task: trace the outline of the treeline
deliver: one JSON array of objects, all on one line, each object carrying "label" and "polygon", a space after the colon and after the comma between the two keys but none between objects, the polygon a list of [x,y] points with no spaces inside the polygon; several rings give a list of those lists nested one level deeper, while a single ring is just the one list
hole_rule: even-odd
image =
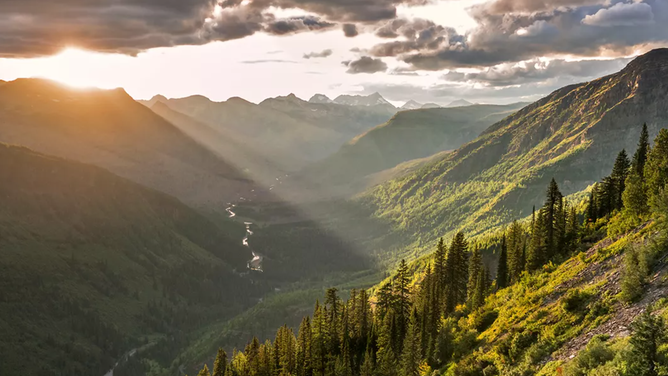
[{"label": "treeline", "polygon": [[[533,214],[528,228],[516,220],[503,235],[500,244],[498,267],[494,281],[483,262],[480,250],[469,243],[463,233],[457,233],[448,246],[441,238],[431,264],[426,267],[423,277],[415,284],[406,262],[402,260],[396,274],[380,287],[372,299],[363,291],[351,291],[349,299],[345,302],[339,297],[335,288],[329,289],[322,304],[316,303],[313,316],[304,318],[296,335],[287,325],[279,329],[274,340],[262,343],[255,337],[242,352],[234,350],[229,363],[225,351],[219,350],[212,372],[205,365],[198,376],[331,376],[412,376],[425,375],[463,358],[478,347],[478,335],[495,322],[498,312],[481,310],[488,295],[522,280],[523,276],[541,270],[547,263],[563,261],[595,235],[600,225],[627,216],[634,216],[635,223],[648,219],[653,213],[656,217],[665,216],[668,207],[665,189],[668,179],[668,131],[662,129],[652,149],[649,145],[646,127],[643,127],[640,145],[631,162],[623,151],[619,154],[611,175],[594,187],[584,216],[578,214],[577,208],[565,200],[554,179],[549,184],[544,205]],[[494,363],[481,361],[463,366],[454,374],[469,375],[499,375]],[[516,362],[526,345],[536,340],[526,333],[514,337],[505,354],[508,362]],[[646,195],[638,198],[636,193],[628,193],[639,184],[645,189]],[[459,321],[470,314],[473,324],[461,325]],[[663,339],[655,338],[650,346],[658,346]],[[646,347],[637,351],[651,352]]]}]

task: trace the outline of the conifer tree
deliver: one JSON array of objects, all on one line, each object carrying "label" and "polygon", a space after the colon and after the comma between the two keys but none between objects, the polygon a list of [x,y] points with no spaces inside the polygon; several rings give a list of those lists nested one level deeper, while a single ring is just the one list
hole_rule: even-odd
[{"label": "conifer tree", "polygon": [[659,348],[666,338],[665,325],[661,316],[654,316],[648,308],[633,322],[631,326],[633,333],[630,339],[631,349],[631,354],[629,358],[629,371],[625,374],[636,376],[658,376],[660,368],[667,366],[668,364],[660,358]]},{"label": "conifer tree", "polygon": [[225,374],[227,367],[227,355],[225,351],[221,348],[219,348],[218,351],[215,361],[214,360],[213,371],[212,376],[225,376]]},{"label": "conifer tree", "polygon": [[445,272],[447,284],[445,294],[445,312],[448,314],[453,313],[457,305],[466,301],[467,293],[466,289],[468,282],[468,262],[466,252],[468,245],[462,232],[456,234],[447,252],[445,264]]},{"label": "conifer tree", "polygon": [[380,376],[393,376],[397,375],[397,367],[398,363],[396,354],[393,348],[392,337],[393,315],[391,311],[385,315],[379,334],[378,339],[377,364],[377,374]]},{"label": "conifer tree", "polygon": [[547,260],[547,242],[548,234],[546,230],[547,225],[546,222],[546,216],[541,208],[541,211],[537,214],[533,230],[532,229],[531,243],[526,256],[526,267],[528,271],[534,271],[539,269]]},{"label": "conifer tree", "polygon": [[504,233],[502,238],[501,247],[498,263],[497,270],[496,284],[498,289],[502,289],[508,286],[508,252],[506,238],[506,234]]},{"label": "conifer tree", "polygon": [[631,164],[629,160],[625,150],[623,149],[618,155],[615,161],[611,176],[614,186],[615,197],[613,199],[613,209],[621,210],[623,206],[623,202],[622,195],[625,189],[625,183],[630,171]]},{"label": "conifer tree", "polygon": [[203,368],[198,374],[198,376],[211,376],[211,375],[209,371],[208,366],[205,364]]},{"label": "conifer tree", "polygon": [[419,376],[419,370],[422,359],[420,348],[419,327],[419,319],[416,311],[413,311],[409,324],[406,337],[404,343],[401,359],[401,376]]},{"label": "conifer tree", "polygon": [[311,343],[312,331],[309,316],[303,318],[299,328],[297,344],[296,360],[297,376],[312,376],[311,361]]},{"label": "conifer tree", "polygon": [[473,306],[476,293],[477,293],[478,285],[482,280],[481,276],[483,271],[482,255],[480,251],[477,247],[471,255],[469,259],[468,279],[467,288],[467,302],[470,308],[477,308]]},{"label": "conifer tree", "polygon": [[625,214],[634,218],[638,218],[642,217],[649,212],[648,200],[646,190],[642,176],[640,175],[634,170],[628,177],[625,184],[625,190],[622,196]]},{"label": "conifer tree", "polygon": [[588,201],[587,205],[586,216],[586,223],[595,223],[598,219],[598,205],[596,199],[596,193],[598,190],[598,186],[596,182],[590,192]]},{"label": "conifer tree", "polygon": [[659,202],[659,197],[661,193],[666,187],[668,183],[668,129],[663,128],[659,133],[654,142],[654,145],[648,155],[647,161],[645,166],[644,173],[648,195],[648,200],[651,208],[654,208]]},{"label": "conifer tree", "polygon": [[312,323],[311,355],[313,375],[316,376],[323,376],[325,372],[326,360],[326,324],[323,309],[317,300],[316,303]]},{"label": "conifer tree", "polygon": [[434,288],[433,295],[434,293],[439,307],[443,307],[443,296],[446,284],[446,277],[445,266],[446,256],[447,250],[443,238],[440,238],[435,255],[434,262]]},{"label": "conifer tree", "polygon": [[398,327],[398,338],[399,342],[402,342],[406,334],[411,306],[409,284],[410,286],[410,276],[407,264],[402,258],[394,283],[395,289],[394,295],[395,299],[395,304],[394,309],[396,316]]},{"label": "conifer tree", "polygon": [[374,371],[376,367],[374,359],[374,353],[371,348],[370,346],[366,351],[364,358],[364,360],[361,367],[360,374],[362,376],[374,376]]},{"label": "conifer tree", "polygon": [[635,173],[642,179],[644,175],[644,170],[646,161],[650,150],[649,137],[648,129],[646,124],[643,125],[637,148],[632,160],[632,168]]},{"label": "conifer tree", "polygon": [[509,281],[516,282],[525,269],[525,260],[523,260],[523,251],[525,239],[524,231],[521,224],[516,220],[514,220],[510,227],[508,239],[508,259]]}]

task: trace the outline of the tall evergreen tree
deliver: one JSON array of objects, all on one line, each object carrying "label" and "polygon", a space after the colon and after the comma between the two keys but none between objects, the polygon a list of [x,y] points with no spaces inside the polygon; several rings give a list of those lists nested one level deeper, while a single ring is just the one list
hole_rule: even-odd
[{"label": "tall evergreen tree", "polygon": [[563,209],[563,197],[554,178],[553,178],[550,183],[548,188],[546,200],[542,210],[543,220],[543,229],[545,232],[545,250],[548,258],[554,256],[557,252],[557,248],[560,241],[559,226],[560,213]]},{"label": "tall evergreen tree", "polygon": [[645,186],[643,178],[634,170],[628,177],[625,183],[625,190],[622,196],[625,213],[633,218],[638,218],[642,217],[649,212],[648,200]]},{"label": "tall evergreen tree", "polygon": [[631,165],[625,150],[623,149],[618,155],[615,161],[615,163],[612,171],[611,178],[615,186],[615,196],[613,199],[613,205],[614,209],[621,210],[623,206],[623,202],[622,195],[625,189],[625,183],[630,171]]},{"label": "tall evergreen tree", "polygon": [[311,355],[312,351],[311,346],[312,331],[309,317],[304,317],[300,325],[298,334],[296,358],[297,376],[312,376],[311,359]]},{"label": "tall evergreen tree", "polygon": [[467,302],[470,308],[477,308],[472,306],[477,292],[478,283],[482,280],[480,277],[482,275],[483,271],[482,255],[479,249],[475,248],[470,257],[468,262],[469,266],[468,272],[467,295]]},{"label": "tall evergreen tree", "polygon": [[534,271],[539,269],[547,260],[547,242],[548,234],[546,229],[548,225],[546,222],[546,216],[543,211],[543,208],[536,216],[536,218],[532,232],[531,239],[531,243],[526,256],[526,267],[528,271]]},{"label": "tall evergreen tree", "polygon": [[586,223],[595,223],[598,219],[598,206],[596,198],[596,194],[598,190],[598,186],[596,182],[590,192],[587,205],[586,214]]},{"label": "tall evergreen tree", "polygon": [[400,263],[394,283],[395,289],[394,295],[395,297],[395,303],[394,310],[396,314],[398,334],[398,340],[402,342],[406,334],[409,318],[411,306],[410,279],[410,275],[406,261],[402,259]]},{"label": "tall evergreen tree", "polygon": [[648,129],[646,124],[643,125],[637,148],[632,160],[632,168],[635,173],[642,179],[644,175],[644,170],[646,161],[650,150],[649,137]]},{"label": "tall evergreen tree", "polygon": [[498,289],[502,289],[508,286],[508,252],[505,231],[502,238],[500,254],[498,262],[497,271],[496,284]]},{"label": "tall evergreen tree", "polygon": [[516,219],[510,226],[507,245],[508,251],[508,265],[510,280],[512,282],[516,282],[525,269],[525,261],[523,258],[523,251],[525,240],[525,234],[522,226]]},{"label": "tall evergreen tree", "polygon": [[420,348],[419,327],[419,319],[416,311],[412,312],[406,337],[404,343],[401,359],[400,372],[401,376],[419,376],[419,370],[422,359]]},{"label": "tall evergreen tree", "polygon": [[633,333],[630,339],[631,351],[629,369],[627,374],[635,376],[658,376],[660,368],[668,366],[660,357],[659,352],[659,348],[666,338],[665,325],[661,316],[654,316],[648,309],[633,322],[631,326]]},{"label": "tall evergreen tree", "polygon": [[458,304],[465,302],[467,296],[468,272],[468,261],[466,253],[468,244],[462,232],[455,234],[446,256],[445,269],[446,280],[447,282],[445,294],[445,312],[449,314],[453,312]]},{"label": "tall evergreen tree", "polygon": [[215,361],[214,360],[213,371],[212,376],[225,376],[225,374],[227,367],[227,355],[225,351],[221,348],[219,348],[218,351]]},{"label": "tall evergreen tree", "polygon": [[392,331],[393,323],[393,315],[391,311],[385,315],[379,334],[378,339],[377,364],[377,372],[378,376],[393,376],[397,375],[397,367],[398,363],[397,358],[392,341],[393,341]]},{"label": "tall evergreen tree", "polygon": [[668,129],[663,128],[659,133],[654,142],[654,145],[649,153],[645,167],[644,172],[650,207],[656,206],[659,202],[659,197],[661,193],[666,187],[668,183]]},{"label": "tall evergreen tree", "polygon": [[211,375],[209,371],[208,366],[205,364],[203,368],[198,374],[198,376],[211,376]]}]

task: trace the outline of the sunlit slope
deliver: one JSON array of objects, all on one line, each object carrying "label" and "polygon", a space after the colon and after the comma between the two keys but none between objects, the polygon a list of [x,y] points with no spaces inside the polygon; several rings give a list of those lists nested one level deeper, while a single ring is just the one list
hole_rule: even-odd
[{"label": "sunlit slope", "polygon": [[304,173],[328,184],[346,184],[365,176],[394,167],[403,162],[426,157],[442,151],[453,150],[476,137],[489,126],[511,114],[526,104],[519,103],[505,106],[489,105],[476,105],[467,107],[424,109],[399,112],[388,121],[356,137],[345,145],[337,152],[324,160],[309,167]]},{"label": "sunlit slope", "polygon": [[410,233],[421,233],[423,241],[445,235],[458,227],[473,235],[510,220],[530,214],[532,205],[541,202],[544,188],[553,176],[565,194],[578,192],[610,172],[615,155],[625,147],[628,153],[633,153],[643,122],[648,124],[651,139],[668,121],[668,49],[653,51],[636,59],[620,72],[591,82],[565,87],[493,125],[479,137],[450,154],[416,172],[374,188],[363,195],[360,200],[376,211],[376,216],[391,221],[398,227]]},{"label": "sunlit slope", "polygon": [[241,173],[158,115],[136,102],[122,90],[73,89],[53,82],[37,79],[19,79],[0,86],[0,142],[23,145],[44,153],[72,159],[104,167],[119,175],[175,196],[190,204],[200,207],[222,206],[231,199],[236,199],[238,190],[249,189],[251,184]]},{"label": "sunlit slope", "polygon": [[[140,345],[142,336],[153,335],[152,340],[235,314],[257,300],[262,289],[233,270],[243,271],[250,252],[240,245],[236,234],[244,232],[242,227],[230,224],[215,225],[174,198],[123,179],[101,168],[39,154],[24,148],[0,144],[0,312],[0,375],[42,374],[101,375],[125,352]],[[230,237],[222,226],[235,234]]]}]

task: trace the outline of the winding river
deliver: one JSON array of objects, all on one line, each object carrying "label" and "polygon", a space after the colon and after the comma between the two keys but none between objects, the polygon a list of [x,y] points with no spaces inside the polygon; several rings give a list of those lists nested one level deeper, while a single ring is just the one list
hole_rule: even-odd
[{"label": "winding river", "polygon": [[[252,254],[253,258],[247,262],[247,268],[252,271],[263,272],[262,266],[262,262],[264,257],[259,253],[255,252],[249,244],[249,238],[253,235],[253,231],[251,230],[252,222],[243,222],[246,226],[246,232],[244,237],[242,240],[242,244],[250,249]],[[229,204],[231,205],[225,210],[229,213],[229,218],[233,218],[236,217],[236,213],[232,210],[237,206],[233,204]]]}]

